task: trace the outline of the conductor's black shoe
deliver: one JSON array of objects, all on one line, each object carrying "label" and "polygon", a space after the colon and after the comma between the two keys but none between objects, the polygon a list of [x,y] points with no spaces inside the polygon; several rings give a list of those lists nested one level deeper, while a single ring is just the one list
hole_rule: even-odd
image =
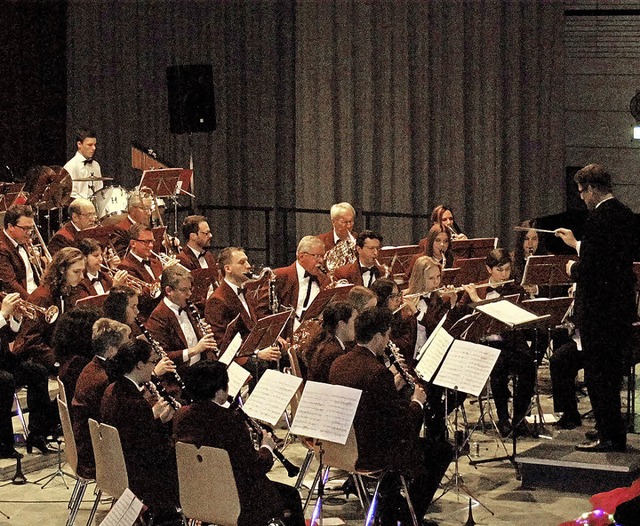
[{"label": "conductor's black shoe", "polygon": [[576,450],[584,452],[622,452],[626,451],[626,444],[619,442],[615,442],[611,440],[594,440],[596,441],[586,442],[582,444],[576,445]]},{"label": "conductor's black shoe", "polygon": [[497,423],[497,427],[502,437],[507,437],[511,433],[512,429],[511,423],[507,420],[499,420]]},{"label": "conductor's black shoe", "polygon": [[56,450],[49,447],[46,440],[43,436],[36,436],[31,434],[27,437],[26,444],[26,449],[28,454],[32,453],[34,447],[39,450],[41,454],[45,455],[51,453],[56,452]]},{"label": "conductor's black shoe", "polygon": [[582,426],[580,414],[578,413],[565,412],[558,420],[555,424],[557,428],[569,430],[574,428]]},{"label": "conductor's black shoe", "polygon": [[512,429],[516,437],[532,437],[532,431],[524,420]]},{"label": "conductor's black shoe", "polygon": [[594,441],[599,439],[599,435],[598,430],[594,429],[588,431],[584,433],[586,439],[590,441]]}]

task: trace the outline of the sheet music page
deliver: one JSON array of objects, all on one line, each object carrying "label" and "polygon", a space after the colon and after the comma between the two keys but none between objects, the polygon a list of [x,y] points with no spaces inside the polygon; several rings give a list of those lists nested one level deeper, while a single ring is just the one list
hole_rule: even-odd
[{"label": "sheet music page", "polygon": [[537,320],[539,317],[534,314],[529,312],[506,300],[501,300],[476,306],[476,309],[510,326],[517,325]]},{"label": "sheet music page", "polygon": [[240,333],[236,333],[236,334],[228,346],[226,350],[220,358],[219,361],[225,364],[225,365],[229,365],[233,360],[242,343],[242,339]]},{"label": "sheet music page", "polygon": [[344,444],[346,443],[360,399],[362,391],[348,387],[308,381],[305,386],[291,429],[293,434]]},{"label": "sheet music page", "polygon": [[275,370],[269,369],[262,376],[244,406],[244,411],[251,417],[269,424],[275,426],[286,409],[289,403],[303,381],[301,378],[289,374],[285,374]]},{"label": "sheet music page", "polygon": [[250,372],[235,362],[231,362],[229,365],[227,370],[229,378],[229,384],[228,395],[234,398],[237,396],[243,386],[251,377]]},{"label": "sheet music page", "polygon": [[500,353],[499,349],[461,340],[455,340],[442,367],[434,381],[435,384],[445,388],[454,389],[477,396],[481,393]]},{"label": "sheet music page", "polygon": [[136,497],[130,489],[126,488],[121,496],[113,506],[101,524],[105,526],[132,526],[137,519],[142,509],[143,505],[142,501]]},{"label": "sheet music page", "polygon": [[443,318],[436,329],[435,329],[419,352],[420,358],[415,368],[415,371],[419,377],[426,381],[430,381],[443,359],[446,352],[454,341],[454,339],[442,326],[444,319]]}]

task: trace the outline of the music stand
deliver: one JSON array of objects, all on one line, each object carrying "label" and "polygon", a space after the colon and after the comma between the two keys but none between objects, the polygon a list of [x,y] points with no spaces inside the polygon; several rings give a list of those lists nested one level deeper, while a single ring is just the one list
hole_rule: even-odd
[{"label": "music stand", "polygon": [[261,318],[255,325],[238,350],[236,354],[236,358],[251,357],[256,349],[262,349],[274,345],[291,316],[293,311],[286,311],[284,312],[275,314]]},{"label": "music stand", "polygon": [[327,305],[337,296],[343,296],[355,285],[349,284],[328,289],[324,289],[320,291],[313,301],[303,313],[300,319],[301,322],[315,318],[319,316]]},{"label": "music stand", "polygon": [[112,246],[110,240],[110,239],[113,234],[115,229],[114,225],[100,225],[102,226],[91,227],[77,232],[76,238],[78,242],[83,239],[90,238],[95,239],[104,248]]},{"label": "music stand", "polygon": [[151,229],[151,231],[154,237],[154,246],[153,248],[154,252],[159,253],[162,251],[165,233],[166,233],[166,225],[161,227],[155,227]]},{"label": "music stand", "polygon": [[482,281],[487,276],[486,263],[486,257],[478,257],[476,258],[455,258],[453,265],[454,268],[459,268],[459,270],[455,276],[453,283],[456,286],[460,286],[471,283],[476,283]]},{"label": "music stand", "polygon": [[75,304],[76,307],[81,306],[85,306],[97,308],[102,309],[107,298],[110,295],[108,294],[103,294],[85,297],[77,300]]},{"label": "music stand", "polygon": [[197,305],[202,305],[206,302],[208,291],[211,286],[217,285],[218,270],[215,268],[199,268],[191,271],[191,273],[193,280],[191,301]]},{"label": "music stand", "polygon": [[406,245],[402,246],[392,246],[382,247],[378,253],[378,258],[379,262],[390,267],[392,275],[395,281],[397,277],[404,279],[403,277],[406,273],[412,259],[415,255],[419,253],[419,249],[418,245]]},{"label": "music stand", "polygon": [[443,269],[441,275],[441,286],[453,285],[456,281],[458,275],[460,271],[460,267],[453,268]]},{"label": "music stand", "polygon": [[5,204],[7,208],[15,204],[18,199],[25,196],[24,192],[23,192],[25,185],[24,183],[8,183],[3,190],[5,198]]},{"label": "music stand", "polygon": [[489,252],[497,247],[498,238],[471,238],[473,239],[456,240],[452,240],[450,249],[454,254],[455,258],[462,258],[466,259],[473,258],[485,258]]},{"label": "music stand", "polygon": [[566,273],[566,265],[569,260],[576,260],[576,256],[562,255],[532,255],[527,258],[522,280],[522,286],[529,285],[533,285],[537,286],[544,285],[548,286],[557,285],[569,285],[574,282]]},{"label": "music stand", "polygon": [[156,197],[170,197],[176,194],[178,182],[183,171],[183,168],[162,168],[164,169],[145,170],[142,175],[139,185],[140,190],[149,188]]}]

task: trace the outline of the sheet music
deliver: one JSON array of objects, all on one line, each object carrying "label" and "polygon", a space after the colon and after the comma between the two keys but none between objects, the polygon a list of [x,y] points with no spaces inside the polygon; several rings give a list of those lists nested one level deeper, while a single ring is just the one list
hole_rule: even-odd
[{"label": "sheet music", "polygon": [[499,349],[461,340],[455,340],[433,384],[478,396],[482,391],[500,353]]},{"label": "sheet music", "polygon": [[494,302],[478,305],[474,308],[510,326],[519,325],[537,320],[539,317],[534,314],[529,312],[506,300],[500,300]]},{"label": "sheet music", "polygon": [[326,384],[318,382],[308,381],[305,386],[291,429],[293,434],[344,444],[346,443],[360,399],[362,391],[344,386]]},{"label": "sheet music", "polygon": [[420,350],[419,353],[420,358],[415,368],[415,371],[419,377],[426,381],[430,381],[443,359],[445,354],[454,341],[454,339],[442,326],[444,319],[443,318]]},{"label": "sheet music", "polygon": [[235,362],[231,362],[228,367],[227,370],[229,378],[229,385],[228,392],[229,396],[235,398],[245,384],[251,377],[250,372]]},{"label": "sheet music", "polygon": [[121,496],[113,506],[101,523],[103,526],[132,526],[137,519],[142,509],[143,505],[142,501],[136,497],[130,489],[126,488]]},{"label": "sheet music", "polygon": [[269,369],[262,376],[244,406],[244,411],[251,417],[269,424],[275,426],[284,412],[303,380],[298,377],[280,372],[275,370]]},{"label": "sheet music", "polygon": [[234,337],[231,341],[226,350],[223,354],[218,360],[228,366],[232,362],[238,351],[242,343],[242,339],[239,332]]}]

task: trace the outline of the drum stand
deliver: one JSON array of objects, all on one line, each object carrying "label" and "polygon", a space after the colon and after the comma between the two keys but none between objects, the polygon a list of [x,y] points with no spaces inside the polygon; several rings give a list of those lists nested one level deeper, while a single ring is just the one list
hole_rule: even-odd
[{"label": "drum stand", "polygon": [[[452,489],[455,489],[459,501],[459,498],[461,489],[471,499],[476,502],[485,509],[493,516],[496,514],[480,501],[467,487],[459,471],[459,465],[460,453],[469,442],[470,434],[458,444],[457,435],[458,437],[458,422],[460,406],[457,402],[458,389],[454,389],[454,397],[456,404],[454,411],[454,473],[443,486],[443,492],[436,500],[441,498]],[[448,389],[445,389],[444,395],[445,407],[445,427],[448,423]],[[466,414],[462,419],[468,424],[466,421]],[[465,424],[465,429],[468,427]]]}]

